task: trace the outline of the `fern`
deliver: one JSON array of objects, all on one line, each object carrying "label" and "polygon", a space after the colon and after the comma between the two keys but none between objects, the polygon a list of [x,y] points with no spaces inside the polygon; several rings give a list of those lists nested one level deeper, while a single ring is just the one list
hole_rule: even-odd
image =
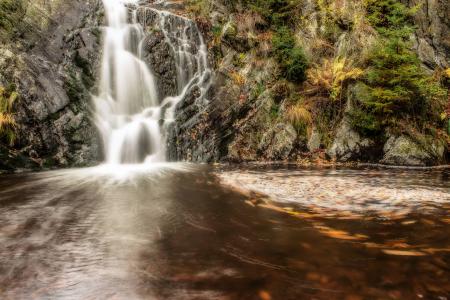
[{"label": "fern", "polygon": [[17,126],[14,116],[12,112],[14,103],[19,97],[18,93],[14,91],[7,91],[4,87],[0,87],[0,137],[5,138],[7,142],[11,145],[13,145],[15,141],[15,130]]}]

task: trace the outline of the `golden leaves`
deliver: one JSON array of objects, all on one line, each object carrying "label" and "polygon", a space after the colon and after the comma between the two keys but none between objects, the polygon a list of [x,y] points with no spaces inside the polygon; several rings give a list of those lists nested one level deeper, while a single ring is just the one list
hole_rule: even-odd
[{"label": "golden leaves", "polygon": [[387,249],[383,249],[382,252],[389,255],[400,256],[423,256],[427,255],[426,253],[418,251],[408,250],[399,250]]},{"label": "golden leaves", "polygon": [[259,292],[259,298],[262,300],[271,300],[272,298],[269,292],[265,291],[266,290],[262,290],[260,291]]},{"label": "golden leaves", "polygon": [[361,234],[352,234],[346,231],[342,230],[337,230],[326,226],[320,225],[314,225],[315,228],[319,230],[319,232],[329,237],[337,239],[346,240],[363,240],[368,238],[368,236]]},{"label": "golden leaves", "polygon": [[14,131],[17,125],[12,112],[14,102],[18,99],[19,96],[17,92],[8,92],[5,88],[0,86],[0,135],[5,136],[9,140],[10,144],[13,144],[15,139]]},{"label": "golden leaves", "polygon": [[1,131],[6,128],[16,127],[16,123],[14,118],[11,114],[5,113],[1,113],[0,111],[0,131]]},{"label": "golden leaves", "polygon": [[448,78],[450,78],[450,68],[447,68],[444,72],[445,76]]}]

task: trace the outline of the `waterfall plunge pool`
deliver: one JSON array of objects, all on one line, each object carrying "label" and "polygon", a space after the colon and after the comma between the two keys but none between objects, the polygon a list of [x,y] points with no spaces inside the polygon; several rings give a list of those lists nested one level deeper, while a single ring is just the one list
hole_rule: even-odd
[{"label": "waterfall plunge pool", "polygon": [[446,299],[450,293],[450,220],[449,171],[408,171],[369,169],[308,169],[293,167],[260,166],[241,168],[162,163],[154,165],[151,169],[135,166],[107,167],[0,176],[0,298],[5,299],[366,299]]}]

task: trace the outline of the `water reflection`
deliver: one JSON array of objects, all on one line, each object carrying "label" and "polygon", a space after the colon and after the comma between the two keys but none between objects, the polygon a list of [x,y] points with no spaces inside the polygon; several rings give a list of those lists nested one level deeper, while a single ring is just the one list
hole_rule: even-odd
[{"label": "water reflection", "polygon": [[[280,169],[212,170],[206,167],[180,164],[165,164],[151,170],[137,169],[131,166],[116,170],[112,177],[110,167],[0,177],[0,299],[319,299],[445,299],[450,292],[449,202],[439,199],[433,203],[435,210],[420,210],[421,199],[411,199],[415,209],[403,214],[373,214],[364,214],[362,200],[358,212],[330,215],[330,210],[314,209],[297,194],[296,201],[277,202],[255,192],[239,191],[223,183],[225,179],[239,180],[240,187],[248,187],[248,178],[259,184],[280,186],[277,178],[284,178],[294,186],[298,180],[321,178],[323,189],[344,185],[348,190],[351,182],[360,188],[370,181],[374,187],[388,186],[392,189],[424,191],[421,196],[437,191],[448,197],[449,182],[441,173],[410,172],[404,176],[394,171],[364,170],[290,170]],[[365,198],[374,198],[376,190],[368,188]],[[432,199],[426,199],[425,206],[431,205]],[[340,202],[346,197],[334,197]]]}]

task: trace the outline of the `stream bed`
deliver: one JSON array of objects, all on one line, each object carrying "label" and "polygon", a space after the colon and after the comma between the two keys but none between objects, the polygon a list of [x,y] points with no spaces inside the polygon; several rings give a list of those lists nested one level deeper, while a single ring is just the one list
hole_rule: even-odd
[{"label": "stream bed", "polygon": [[315,299],[450,299],[450,171],[415,171],[407,170],[304,168],[285,166],[214,167],[184,164],[155,164],[150,169],[144,165],[115,168],[104,166],[93,168],[0,176],[0,299]]}]

